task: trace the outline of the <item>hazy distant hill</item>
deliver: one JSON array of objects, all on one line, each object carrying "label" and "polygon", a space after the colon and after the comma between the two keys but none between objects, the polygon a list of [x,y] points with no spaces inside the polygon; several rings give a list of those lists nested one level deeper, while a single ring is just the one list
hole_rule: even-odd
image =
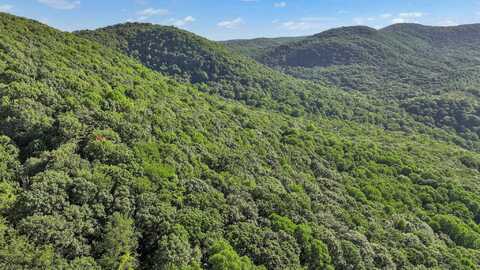
[{"label": "hazy distant hill", "polygon": [[[271,108],[293,114],[318,110],[321,104],[314,105],[312,99],[308,105],[303,99],[307,96],[312,96],[318,103],[322,103],[320,97],[329,95],[333,98],[341,98],[341,92],[331,93],[331,89],[294,79],[279,72],[266,67],[247,57],[232,52],[220,44],[176,28],[149,24],[128,23],[91,31],[81,31],[76,34],[99,42],[111,48],[116,48],[140,61],[147,66],[164,74],[199,85],[212,94],[217,94],[223,97],[242,101],[249,105]],[[349,99],[344,94],[344,98]]]},{"label": "hazy distant hill", "polygon": [[282,37],[278,38],[267,38],[245,39],[232,40],[220,42],[232,50],[239,53],[255,58],[263,54],[265,51],[275,47],[304,39],[305,37]]},{"label": "hazy distant hill", "polygon": [[447,129],[453,129],[467,137],[479,138],[480,112],[479,101],[480,91],[480,24],[449,27],[434,27],[415,24],[396,24],[380,30],[364,27],[346,27],[329,30],[297,41],[273,46],[259,55],[254,56],[258,61],[292,76],[319,82],[327,82],[347,90],[356,90],[373,97],[395,102],[410,113],[418,120],[427,124]]},{"label": "hazy distant hill", "polygon": [[426,129],[407,115],[398,107],[387,105],[373,97],[369,98],[362,94],[356,94],[346,93],[338,89],[320,84],[297,79],[265,66],[245,56],[239,54],[228,49],[220,43],[214,42],[186,31],[175,28],[149,24],[133,23],[127,23],[90,31],[76,32],[77,35],[97,41],[108,47],[115,48],[140,61],[147,66],[155,70],[176,78],[196,84],[202,91],[229,99],[241,101],[248,105],[286,113],[290,115],[298,116],[310,114],[314,117],[324,116],[357,121],[361,123],[373,123],[388,129],[404,130],[413,129]]},{"label": "hazy distant hill", "polygon": [[471,74],[470,68],[474,68],[478,61],[479,34],[480,25],[471,25],[455,27],[431,27],[412,24],[398,24],[379,30],[366,27],[347,27],[329,30],[302,40],[272,47],[262,55],[255,57],[261,62],[296,76],[313,80],[327,80],[343,87],[350,89],[372,92],[384,96],[401,98],[407,95],[417,95],[418,91],[425,92],[439,91],[438,87],[463,86],[450,75],[452,74],[477,82],[476,78],[470,78]]}]

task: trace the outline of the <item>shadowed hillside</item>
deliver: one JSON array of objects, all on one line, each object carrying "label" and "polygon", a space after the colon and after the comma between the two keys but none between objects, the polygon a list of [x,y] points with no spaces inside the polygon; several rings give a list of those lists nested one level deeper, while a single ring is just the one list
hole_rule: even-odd
[{"label": "shadowed hillside", "polygon": [[220,42],[230,49],[241,54],[246,55],[250,57],[255,58],[263,54],[267,50],[272,49],[270,48],[275,47],[304,39],[306,37],[282,37],[278,38],[264,38],[248,39],[244,39],[224,41]]}]

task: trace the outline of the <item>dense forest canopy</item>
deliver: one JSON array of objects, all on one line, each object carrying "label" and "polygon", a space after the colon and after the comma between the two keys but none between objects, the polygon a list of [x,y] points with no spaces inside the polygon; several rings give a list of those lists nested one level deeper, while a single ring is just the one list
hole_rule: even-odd
[{"label": "dense forest canopy", "polygon": [[[239,101],[247,105],[285,113],[296,117],[301,116],[315,119],[321,116],[355,121],[364,124],[373,124],[385,129],[410,132],[412,130],[471,149],[480,149],[477,133],[465,132],[440,125],[426,119],[411,115],[405,106],[378,98],[376,95],[368,95],[362,92],[346,93],[338,88],[296,79],[260,64],[251,59],[230,51],[223,45],[174,27],[168,27],[144,23],[126,23],[90,31],[79,31],[77,35],[96,41],[108,47],[117,49],[138,60],[148,67],[167,75],[194,84],[203,92]],[[263,39],[227,42],[229,47],[236,44],[247,47],[260,42],[265,48],[269,44],[282,44],[304,39],[300,38],[279,38],[266,43]],[[355,29],[364,29],[363,32],[372,34],[375,30],[363,27],[347,28],[344,32],[350,33]],[[321,34],[327,36],[338,35],[335,30]]]},{"label": "dense forest canopy", "polygon": [[230,49],[241,54],[254,58],[261,56],[265,51],[270,49],[274,47],[290,43],[290,42],[299,41],[307,37],[282,37],[278,38],[264,38],[246,39],[230,40],[219,42],[224,45]]},{"label": "dense forest canopy", "polygon": [[234,51],[250,56],[267,65],[298,78],[335,85],[349,91],[361,91],[365,95],[395,102],[394,106],[409,113],[414,119],[429,126],[452,130],[467,140],[478,140],[480,133],[480,107],[478,107],[480,82],[478,78],[479,66],[480,25],[476,24],[451,27],[434,27],[415,24],[397,24],[378,30],[362,26],[337,28],[308,37],[286,39],[280,44],[263,40],[260,44],[266,44],[259,53],[254,53],[257,40],[231,41],[223,43]]},{"label": "dense forest canopy", "polygon": [[256,49],[257,40],[234,41],[224,42],[230,49],[250,56],[271,67],[296,77],[318,82],[325,82],[348,91],[359,91],[368,96],[382,99],[394,103],[393,106],[408,113],[416,120],[429,126],[454,131],[465,139],[477,141],[480,134],[480,108],[478,104],[480,97],[480,81],[478,76],[480,63],[480,24],[475,24],[450,27],[434,27],[415,24],[397,24],[378,30],[364,26],[336,28],[309,37],[284,39],[281,44],[262,40],[261,44],[270,44]]},{"label": "dense forest canopy", "polygon": [[[353,94],[322,84],[295,79],[229,51],[224,47],[173,28],[132,24],[79,33],[65,33],[33,21],[1,13],[0,21],[0,269],[448,269],[478,269],[480,263],[480,155],[453,131],[428,126],[412,118],[399,107],[361,93]],[[427,109],[409,104],[405,110],[429,114]],[[163,44],[184,44],[176,51],[166,50]],[[432,104],[432,109],[440,110],[440,106]]]}]

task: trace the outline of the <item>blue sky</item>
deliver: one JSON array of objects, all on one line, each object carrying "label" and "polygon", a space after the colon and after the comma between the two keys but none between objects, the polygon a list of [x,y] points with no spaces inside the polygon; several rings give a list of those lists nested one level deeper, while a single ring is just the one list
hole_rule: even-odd
[{"label": "blue sky", "polygon": [[431,25],[453,25],[480,22],[480,0],[285,0],[0,0],[0,10],[14,14],[35,19],[57,28],[67,31],[96,28],[128,21],[138,21],[177,26],[214,40],[261,37],[292,36],[314,34],[333,27],[355,25],[366,25],[377,28],[400,22],[413,22]]}]

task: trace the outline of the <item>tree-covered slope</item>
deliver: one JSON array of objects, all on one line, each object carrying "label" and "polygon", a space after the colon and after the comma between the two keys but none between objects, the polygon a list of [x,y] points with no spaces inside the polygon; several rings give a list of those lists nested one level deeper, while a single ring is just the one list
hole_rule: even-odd
[{"label": "tree-covered slope", "polygon": [[0,269],[429,269],[477,269],[480,265],[480,155],[415,133],[407,135],[343,120],[323,119],[315,121],[251,107],[203,93],[195,86],[166,77],[111,49],[69,33],[64,33],[32,21],[0,13],[0,210]]},{"label": "tree-covered slope", "polygon": [[329,30],[299,41],[275,47],[258,58],[262,62],[270,66],[282,69],[297,76],[315,80],[327,80],[348,89],[359,90],[377,94],[390,98],[403,98],[425,92],[431,93],[449,85],[450,81],[446,76],[463,67],[471,67],[467,63],[460,61],[461,57],[470,56],[470,51],[466,50],[468,44],[472,50],[478,46],[480,40],[474,30],[480,27],[476,25],[447,28],[430,27],[412,24],[401,24],[391,26],[381,30],[377,30],[366,27],[346,27]]},{"label": "tree-covered slope", "polygon": [[428,43],[432,46],[438,48],[452,49],[453,48],[469,47],[473,49],[480,46],[480,24],[472,24],[455,26],[439,27],[435,27],[416,24],[395,24],[380,30],[386,32],[409,35],[415,37]]},{"label": "tree-covered slope", "polygon": [[[432,92],[434,88],[452,86],[453,83],[459,84],[462,79],[474,80],[468,72],[478,64],[478,48],[480,44],[480,25],[476,24],[451,27],[434,27],[415,24],[397,24],[378,30],[361,26],[336,28],[308,37],[303,37],[296,41],[287,42],[280,44],[266,40],[261,43],[271,45],[263,47],[264,52],[253,57],[261,62],[304,78],[321,81],[327,79],[348,89],[360,90],[398,98],[418,94],[417,92]],[[370,76],[370,82],[366,79],[360,79],[342,74],[342,69],[353,69],[362,70]],[[224,43],[239,52],[243,52],[241,48],[244,43],[246,49],[255,46],[257,40],[246,40],[241,43],[234,41]],[[452,82],[453,77],[457,77],[457,81]],[[461,73],[468,78],[459,77]]]},{"label": "tree-covered slope", "polygon": [[[345,93],[339,89],[322,84],[299,80],[258,63],[249,58],[228,49],[223,45],[206,39],[189,32],[172,27],[139,23],[126,23],[90,31],[80,31],[75,34],[116,49],[140,61],[145,65],[164,74],[194,83],[203,92],[239,101],[251,106],[281,112],[295,116],[309,115],[314,118],[324,116],[356,121],[360,123],[372,123],[386,129],[408,131],[413,130],[428,134],[433,137],[452,142],[471,149],[478,149],[480,144],[473,136],[459,137],[454,129],[440,130],[430,123],[418,118],[416,120],[397,104],[360,93]],[[290,38],[274,39],[269,43],[294,44]],[[324,35],[339,36],[333,31],[324,33]],[[366,34],[375,30],[367,29]],[[262,43],[262,39],[253,41]]]},{"label": "tree-covered slope", "polygon": [[[406,110],[417,120],[431,126],[454,131],[468,139],[479,140],[480,129],[478,100],[480,84],[479,76],[480,72],[480,25],[465,25],[453,27],[433,27],[414,24],[396,24],[380,30],[364,27],[346,27],[329,30],[299,41],[271,47],[255,57],[258,61],[296,77],[314,81],[327,82],[347,90],[356,90],[369,95],[396,103],[396,106]],[[422,102],[424,100],[439,100],[439,108],[427,108],[421,112],[412,108],[416,106],[431,106]],[[464,107],[452,105],[466,103],[470,104]],[[440,110],[437,114],[434,110]]]},{"label": "tree-covered slope", "polygon": [[[355,102],[353,97],[341,94],[339,90],[331,94],[332,89],[294,79],[279,72],[268,68],[254,61],[250,58],[232,52],[220,44],[206,39],[189,32],[172,27],[140,23],[126,23],[90,31],[78,31],[77,35],[96,41],[108,47],[115,48],[138,60],[148,67],[167,75],[176,77],[195,84],[211,94],[217,94],[226,98],[242,101],[249,105],[271,109],[297,115],[307,112],[327,111],[331,106],[323,102],[325,96],[330,96],[329,100],[337,99],[341,103],[348,103]],[[364,110],[368,110],[366,105]]]},{"label": "tree-covered slope", "polygon": [[261,55],[272,48],[275,47],[304,39],[306,37],[282,37],[278,38],[265,38],[245,39],[231,40],[219,42],[221,43],[234,52],[249,56],[250,57],[255,58]]},{"label": "tree-covered slope", "polygon": [[[379,110],[391,110],[383,107],[374,100],[361,95],[348,95],[337,89],[296,79],[264,66],[249,58],[230,51],[223,45],[206,39],[189,32],[172,27],[140,23],[126,23],[90,31],[78,31],[77,35],[96,41],[108,47],[117,49],[138,60],[152,69],[177,78],[196,84],[202,91],[229,99],[241,101],[248,105],[287,113],[293,115],[302,115],[306,113],[315,113],[347,119],[357,118],[359,120],[367,118],[370,113],[375,113]],[[352,104],[356,107],[355,112],[351,110]],[[398,120],[403,117],[397,114]],[[391,111],[391,115],[399,113]]]}]

